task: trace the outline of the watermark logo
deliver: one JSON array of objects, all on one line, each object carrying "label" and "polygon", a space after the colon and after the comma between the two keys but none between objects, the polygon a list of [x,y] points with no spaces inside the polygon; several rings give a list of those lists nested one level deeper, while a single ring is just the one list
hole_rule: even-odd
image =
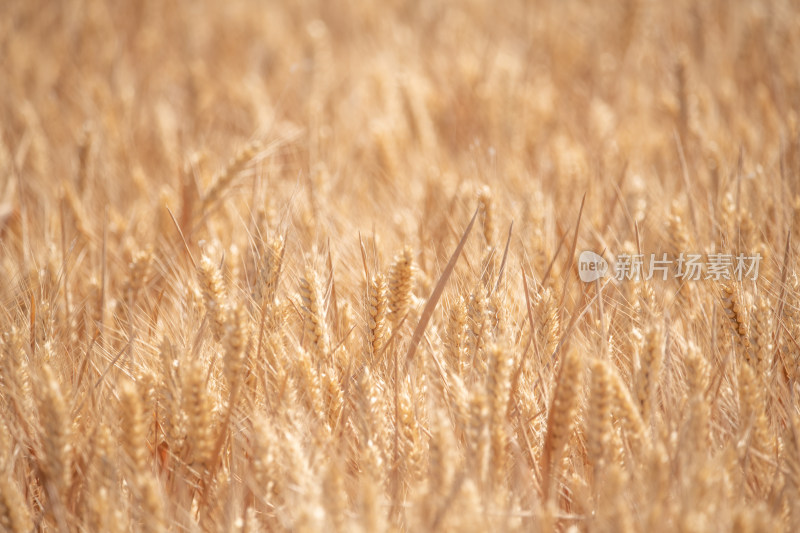
[{"label": "watermark logo", "polygon": [[[686,281],[711,280],[717,281],[728,280],[756,280],[762,258],[760,254],[742,254],[710,253],[706,254],[681,252],[676,256],[670,256],[666,253],[654,254],[618,254],[613,260],[613,270],[611,274],[617,281],[658,279],[665,281],[670,278]],[[582,281],[588,283],[593,282],[605,276],[609,271],[609,264],[603,257],[591,251],[583,251],[579,257],[579,276]]]},{"label": "watermark logo", "polygon": [[608,265],[607,261],[597,254],[591,251],[584,251],[580,253],[578,265],[580,278],[582,281],[587,283],[595,281],[605,276],[608,271]]}]

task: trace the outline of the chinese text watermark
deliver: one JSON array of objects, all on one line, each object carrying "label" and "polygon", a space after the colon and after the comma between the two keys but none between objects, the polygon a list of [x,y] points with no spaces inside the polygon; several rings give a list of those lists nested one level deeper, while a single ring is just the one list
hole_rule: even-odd
[{"label": "chinese text watermark", "polygon": [[607,261],[598,254],[590,251],[584,251],[579,255],[578,266],[580,279],[585,282],[594,282],[610,273],[617,281],[636,280],[660,280],[665,281],[670,278],[685,281],[712,280],[716,281],[731,280],[755,280],[758,276],[760,263],[762,258],[760,254],[698,253],[680,253],[677,257],[666,253],[636,254],[621,253],[616,256],[611,270]]}]

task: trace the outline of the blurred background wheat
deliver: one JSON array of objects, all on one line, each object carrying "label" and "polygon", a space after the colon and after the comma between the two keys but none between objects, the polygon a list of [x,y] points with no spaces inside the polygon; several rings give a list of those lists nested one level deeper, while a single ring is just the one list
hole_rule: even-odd
[{"label": "blurred background wheat", "polygon": [[[8,0],[0,3],[0,523],[2,531],[172,531],[797,531],[800,527],[800,288],[796,244],[800,221],[800,10],[794,1],[410,1],[360,2]],[[580,282],[576,260],[581,249],[599,252],[615,269],[619,253],[680,259],[682,253],[761,256],[756,279],[604,279]]]}]

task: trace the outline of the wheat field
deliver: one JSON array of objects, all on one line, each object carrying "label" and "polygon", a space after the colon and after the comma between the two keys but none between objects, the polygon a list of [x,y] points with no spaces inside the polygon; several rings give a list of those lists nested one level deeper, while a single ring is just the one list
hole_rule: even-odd
[{"label": "wheat field", "polygon": [[414,1],[4,0],[0,10],[0,530],[72,532],[448,531],[747,532],[800,530],[800,267],[796,254],[800,220],[800,9],[795,1]]}]

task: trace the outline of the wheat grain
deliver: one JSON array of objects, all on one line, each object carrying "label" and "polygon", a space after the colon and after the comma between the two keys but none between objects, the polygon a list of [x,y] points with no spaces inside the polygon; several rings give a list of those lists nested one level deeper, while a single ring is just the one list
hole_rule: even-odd
[{"label": "wheat grain", "polygon": [[222,339],[225,333],[228,311],[226,301],[226,293],[221,273],[219,269],[211,260],[208,256],[203,255],[200,261],[199,268],[200,281],[204,304],[207,311],[211,329],[216,340]]},{"label": "wheat grain", "polygon": [[772,324],[770,306],[766,297],[760,295],[757,299],[752,308],[750,315],[752,317],[749,342],[750,350],[748,353],[749,360],[755,365],[760,375],[766,375],[771,369],[772,363],[771,359],[773,350],[772,341]]},{"label": "wheat grain", "polygon": [[304,336],[315,357],[325,359],[330,355],[330,350],[328,328],[326,322],[323,301],[316,273],[311,267],[307,267],[304,277],[300,281],[300,293],[304,322]]},{"label": "wheat grain", "polygon": [[742,302],[742,296],[736,286],[730,283],[726,283],[721,288],[723,310],[733,336],[733,342],[739,352],[748,357],[750,353],[749,336],[749,328],[748,319],[745,314]]},{"label": "wheat grain", "polygon": [[482,186],[478,193],[479,210],[484,239],[487,247],[493,247],[495,243],[495,238],[494,203],[491,191],[487,186]]},{"label": "wheat grain", "polygon": [[597,470],[603,468],[609,456],[609,443],[612,432],[611,420],[612,396],[609,374],[606,364],[600,360],[594,360],[589,365],[591,373],[590,391],[588,399],[588,410],[586,418],[586,441],[587,455]]},{"label": "wheat grain", "polygon": [[263,144],[259,141],[253,141],[244,145],[240,149],[231,159],[228,163],[213,179],[203,196],[202,201],[204,211],[218,201],[223,193],[238,176],[257,155]]},{"label": "wheat grain", "polygon": [[263,266],[258,272],[258,278],[256,282],[256,301],[263,306],[271,306],[276,298],[277,290],[282,268],[284,252],[285,252],[285,241],[282,236],[278,236],[269,245],[266,252]]},{"label": "wheat grain", "polygon": [[655,393],[655,385],[658,381],[664,354],[664,343],[662,329],[657,325],[653,325],[647,329],[644,335],[644,343],[640,354],[636,380],[636,392],[643,420],[649,421],[653,413],[653,405]]},{"label": "wheat grain", "polygon": [[465,360],[462,353],[467,321],[466,303],[460,298],[452,304],[450,308],[445,340],[446,354],[446,359],[451,369],[460,375],[464,376],[464,370]]},{"label": "wheat grain", "polygon": [[223,362],[223,372],[232,393],[238,387],[243,371],[246,366],[250,340],[250,326],[249,319],[243,306],[237,305],[230,310],[230,318],[226,328],[226,332],[222,341],[224,353]]},{"label": "wheat grain", "polygon": [[408,312],[410,307],[413,284],[413,272],[412,253],[410,248],[406,246],[401,253],[396,256],[390,270],[388,282],[389,302],[389,320],[393,328],[397,328]]},{"label": "wheat grain", "polygon": [[508,464],[508,457],[507,410],[509,402],[511,373],[513,361],[506,349],[498,345],[494,345],[488,349],[490,364],[487,387],[487,393],[489,398],[490,414],[489,422],[491,434],[491,469],[492,477],[491,481],[495,490],[503,484],[506,475]]},{"label": "wheat grain", "polygon": [[206,387],[206,370],[201,360],[197,358],[192,358],[187,361],[186,367],[182,373],[183,380],[182,389],[182,409],[186,416],[186,437],[190,450],[192,462],[202,465],[209,463],[213,444],[213,428],[214,406],[213,401]]},{"label": "wheat grain", "polygon": [[484,349],[488,341],[490,331],[487,300],[483,287],[477,287],[471,294],[467,306],[467,330],[465,346],[466,350],[466,354],[470,362],[470,372],[478,371],[482,374],[485,369],[485,356]]},{"label": "wheat grain", "polygon": [[553,354],[558,343],[560,332],[560,323],[558,311],[558,305],[552,290],[548,288],[542,291],[537,308],[539,320],[539,336],[541,349],[544,356],[549,356]]},{"label": "wheat grain", "polygon": [[27,505],[19,488],[8,477],[4,476],[0,479],[0,525],[3,529],[12,533],[21,533],[31,531],[33,527],[33,523],[29,514]]},{"label": "wheat grain", "polygon": [[386,333],[386,320],[388,304],[386,291],[386,286],[381,275],[377,275],[372,278],[368,286],[366,307],[367,305],[367,351],[371,360],[375,361],[378,356],[381,352],[385,341]]},{"label": "wheat grain", "polygon": [[147,429],[144,409],[142,403],[142,399],[135,385],[130,382],[124,382],[120,388],[120,406],[119,413],[121,424],[121,439],[124,451],[129,461],[129,471],[132,478],[137,473],[147,469]]},{"label": "wheat grain", "polygon": [[37,403],[42,426],[43,460],[41,467],[48,483],[52,483],[58,495],[63,495],[70,481],[72,457],[72,428],[71,419],[61,386],[55,372],[48,363],[43,363],[41,370],[41,382],[38,388]]},{"label": "wheat grain", "polygon": [[558,472],[558,465],[561,459],[575,423],[575,417],[580,399],[578,395],[581,386],[582,376],[582,363],[576,351],[569,351],[562,362],[547,419],[547,431],[542,458],[543,481],[549,486],[545,490],[546,495],[549,491],[549,487],[553,478]]}]

